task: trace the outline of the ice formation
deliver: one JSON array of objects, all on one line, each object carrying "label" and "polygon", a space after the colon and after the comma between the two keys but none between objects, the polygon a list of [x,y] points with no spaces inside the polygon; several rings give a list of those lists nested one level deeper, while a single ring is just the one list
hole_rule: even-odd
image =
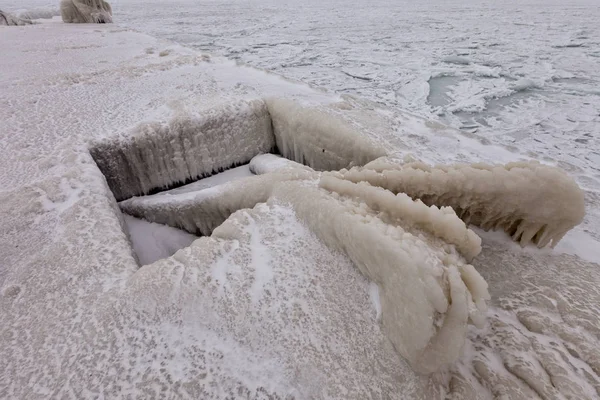
[{"label": "ice formation", "polygon": [[19,18],[28,20],[41,19],[51,19],[55,16],[61,16],[60,9],[56,6],[43,6],[32,8],[22,9],[15,11],[15,15]]},{"label": "ice formation", "polygon": [[327,115],[325,111],[302,106],[296,102],[285,99],[268,99],[267,103],[272,122],[278,150],[286,158],[307,165],[316,170],[336,170],[366,163],[387,154],[385,150],[355,129],[346,121]]},{"label": "ice formation", "polygon": [[[312,184],[289,183],[277,185],[273,197],[291,203],[299,218],[305,222],[317,236],[333,249],[346,253],[364,275],[380,286],[379,290],[384,330],[398,352],[407,359],[415,370],[422,373],[432,373],[455,361],[460,354],[465,340],[468,321],[482,327],[484,320],[485,303],[489,298],[486,282],[455,248],[436,235],[456,238],[462,249],[474,256],[478,251],[479,240],[454,214],[430,208],[424,204],[403,198],[390,199],[383,189],[346,182],[324,176],[319,186],[329,191],[320,190]],[[454,235],[449,229],[457,229]]]},{"label": "ice formation", "polygon": [[308,167],[280,156],[273,154],[264,154],[255,157],[250,161],[249,166],[250,171],[254,174],[259,175],[271,172],[280,171],[285,169],[298,168],[308,170],[313,170]]},{"label": "ice formation", "polygon": [[256,155],[271,151],[275,145],[269,114],[265,103],[261,100],[239,101],[239,102],[206,110],[198,115],[181,115],[174,118],[167,123],[153,122],[140,125],[133,132],[119,137],[115,137],[93,144],[90,151],[100,169],[106,177],[110,187],[117,200],[147,194],[153,190],[191,181],[237,165],[248,163]]},{"label": "ice formation", "polygon": [[462,164],[432,167],[420,162],[401,164],[391,162],[385,159],[378,159],[364,166],[341,171],[339,175],[352,182],[368,182],[373,185],[382,187],[396,193],[404,193],[413,198],[418,198],[428,205],[449,206],[468,224],[479,226],[485,230],[501,228],[523,246],[533,241],[540,248],[548,245],[555,246],[568,231],[582,221],[584,214],[584,200],[583,193],[574,180],[559,169],[534,162],[517,162],[504,165]]},{"label": "ice formation", "polygon": [[[431,167],[419,162],[402,164],[385,157],[373,159],[380,151],[366,142],[354,142],[353,130],[335,118],[318,118],[295,103],[280,101],[266,104],[258,101],[238,103],[233,109],[205,113],[200,124],[183,124],[186,128],[165,127],[154,143],[144,136],[135,146],[111,143],[93,148],[93,154],[112,188],[126,188],[137,195],[149,192],[151,188],[164,187],[212,172],[208,167],[190,174],[189,148],[211,149],[216,140],[205,134],[207,121],[220,121],[230,115],[226,132],[216,131],[217,136],[240,132],[235,137],[242,145],[223,153],[219,167],[226,168],[251,158],[248,165],[177,188],[151,195],[128,198],[121,191],[117,198],[126,198],[118,204],[123,212],[153,222],[205,236],[226,232],[226,220],[236,212],[267,202],[290,204],[298,216],[328,246],[347,255],[366,277],[379,286],[382,326],[397,351],[420,373],[433,373],[455,362],[461,354],[469,323],[483,328],[487,302],[490,298],[485,280],[469,263],[481,252],[481,239],[465,225],[470,222],[487,228],[499,226],[516,230],[513,236],[524,244],[531,240],[542,246],[573,226],[573,213],[582,212],[582,207],[575,202],[565,218],[557,217],[556,209],[565,207],[565,198],[555,195],[568,189],[567,198],[576,197],[578,188],[561,171],[533,163],[509,164],[501,167],[480,164]],[[183,146],[187,151],[166,157],[180,162],[160,166],[162,147],[172,149],[181,136],[195,141],[193,146]],[[135,187],[125,182],[147,180],[147,169],[170,171],[160,181]],[[561,186],[561,190],[551,188],[524,198],[522,192],[541,180]],[[366,166],[320,173],[296,160],[321,168],[362,164]],[[290,160],[274,154],[259,154],[273,148],[297,161]],[[127,171],[128,178],[117,184],[111,182],[123,174],[118,171]],[[114,162],[115,154],[125,154],[126,164]],[[309,142],[294,143],[296,130]],[[317,121],[316,134],[304,125]],[[529,237],[532,226],[540,232],[535,238]],[[330,131],[343,138],[334,143]],[[330,157],[323,149],[339,156]],[[272,132],[268,121],[271,117],[273,121]],[[196,159],[205,162],[200,154]]]},{"label": "ice formation", "polygon": [[0,25],[13,26],[28,25],[33,23],[30,19],[25,19],[6,12],[0,10]]},{"label": "ice formation", "polygon": [[109,3],[103,0],[61,0],[60,7],[62,19],[64,23],[112,23],[112,9]]},{"label": "ice formation", "polygon": [[[455,357],[469,313],[479,326],[475,289],[485,287],[474,275],[455,273],[478,248],[463,225],[447,210],[410,204],[404,195],[396,196],[373,184],[348,182],[340,175],[310,178],[273,184],[268,202],[234,212],[208,236],[166,258],[140,268],[134,257],[113,192],[89,153],[85,144],[171,110],[202,108],[237,99],[282,95],[311,105],[304,115],[349,117],[341,123],[326,122],[322,125],[346,126],[396,154],[420,142],[412,151],[430,151],[423,157],[440,161],[451,157],[434,149],[441,143],[459,143],[465,159],[515,159],[489,145],[471,149],[463,136],[388,109],[353,107],[351,103],[340,104],[339,97],[300,86],[270,74],[225,62],[205,63],[195,51],[170,44],[171,54],[162,58],[146,49],[163,49],[166,43],[133,31],[43,23],[20,29],[4,29],[0,35],[2,72],[0,116],[9,137],[2,149],[0,205],[0,312],[0,398],[126,397],[135,398],[211,398],[426,399],[562,398],[597,399],[600,394],[599,334],[600,274],[597,262],[554,251],[520,248],[496,234],[485,234],[481,252],[470,262],[488,283],[491,296],[484,329],[468,326],[463,356],[443,371],[426,376],[416,374],[395,348],[423,372]],[[275,167],[272,155],[253,162],[263,174],[205,188],[214,191],[258,177],[261,184],[290,172]],[[578,234],[597,233],[598,194],[587,190],[586,201],[592,208]],[[430,341],[416,336],[414,328],[393,319],[410,315],[425,328]],[[342,154],[345,169],[354,161],[352,153],[337,149],[333,139],[324,153]],[[412,290],[421,302],[384,306],[391,299],[401,299]],[[230,203],[241,203],[245,193],[231,193]],[[390,256],[408,253],[391,267]],[[226,169],[243,162],[232,156]],[[402,262],[421,260],[426,253],[427,265]],[[389,271],[392,278],[369,282]],[[112,143],[129,143],[125,133]],[[32,98],[43,111],[32,113]],[[407,279],[399,282],[398,271],[407,271]],[[170,168],[188,168],[186,164],[169,163]],[[449,347],[435,348],[448,337]],[[297,122],[301,128],[318,120]],[[570,235],[558,245],[575,242]],[[166,187],[178,184],[165,177]],[[427,141],[436,136],[444,136],[440,142]],[[138,174],[125,168],[118,173]],[[148,170],[161,170],[146,162]],[[60,51],[47,48],[53,42]]]},{"label": "ice formation", "polygon": [[259,203],[266,202],[271,195],[274,186],[279,182],[297,179],[310,179],[314,173],[301,169],[288,172],[273,173],[245,178],[197,191],[172,195],[166,194],[159,194],[148,196],[134,197],[119,203],[123,212],[153,222],[163,224],[182,229],[192,234],[209,235],[231,215],[236,211],[253,207]]}]

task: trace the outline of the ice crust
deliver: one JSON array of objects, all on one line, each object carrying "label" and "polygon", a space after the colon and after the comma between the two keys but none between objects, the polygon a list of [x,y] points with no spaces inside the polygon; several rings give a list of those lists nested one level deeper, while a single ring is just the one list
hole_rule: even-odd
[{"label": "ice crust", "polygon": [[[140,268],[135,259],[117,202],[88,151],[87,143],[116,133],[143,120],[169,120],[173,111],[209,109],[218,103],[277,95],[303,100],[327,116],[334,106],[357,131],[390,151],[426,152],[428,163],[457,161],[447,154],[456,150],[468,163],[480,160],[511,161],[516,155],[399,111],[347,100],[259,71],[215,59],[210,62],[194,51],[135,32],[102,25],[68,25],[49,21],[22,28],[0,27],[0,41],[4,56],[0,58],[0,118],[3,122],[0,177],[0,312],[0,397],[23,399],[72,398],[226,398],[430,399],[559,398],[596,399],[600,396],[599,329],[600,302],[598,257],[562,254],[548,249],[522,248],[494,233],[483,233],[482,251],[470,262],[488,283],[491,296],[484,329],[468,326],[463,355],[445,370],[426,376],[418,375],[393,348],[385,312],[373,298],[391,294],[364,276],[343,250],[334,251],[298,218],[291,204],[273,197],[267,203],[235,212],[211,236],[202,238],[168,258]],[[350,215],[368,201],[344,187],[343,194],[317,187],[316,178],[303,182],[284,182],[280,185],[302,185],[335,202],[335,206]],[[571,244],[583,234],[593,244],[600,197],[588,189],[585,199],[588,212],[577,236],[567,235],[560,244]],[[425,220],[408,221],[403,213],[396,214],[409,234],[423,231],[424,244],[432,239]],[[368,215],[377,214],[377,228],[396,220],[368,206]],[[443,244],[433,249],[446,251],[459,245]],[[386,127],[373,135],[372,126]]]},{"label": "ice crust", "polygon": [[271,151],[275,146],[269,114],[265,103],[261,100],[241,101],[203,111],[198,115],[181,115],[174,118],[167,123],[154,122],[140,125],[132,133],[93,144],[90,151],[118,201],[134,196],[146,194],[153,189],[163,188],[203,177],[236,165],[248,163],[255,155]]},{"label": "ice crust", "polygon": [[4,25],[7,26],[19,26],[32,24],[32,21],[29,19],[20,17],[4,11],[0,10],[0,26]]},{"label": "ice crust", "polygon": [[191,192],[172,195],[166,194],[159,194],[151,196],[136,197],[120,202],[119,204],[123,212],[148,221],[162,224],[181,229],[193,234],[209,235],[231,215],[236,211],[253,207],[259,203],[266,202],[271,195],[274,185],[282,181],[298,179],[308,179],[314,175],[309,171],[300,169],[288,172],[260,175],[236,180],[217,186],[195,192]]},{"label": "ice crust", "polygon": [[449,206],[468,224],[479,226],[485,230],[494,229],[502,229],[523,246],[531,242],[542,248],[549,244],[554,247],[567,232],[582,221],[585,213],[583,192],[572,178],[559,169],[534,162],[517,162],[499,166],[480,164],[460,164],[445,166],[441,165],[432,167],[420,162],[401,164],[390,162],[385,159],[378,159],[362,168],[354,168],[340,173],[343,178],[355,182],[365,181],[397,193],[405,193],[411,197],[420,199],[428,205]]},{"label": "ice crust", "polygon": [[148,265],[158,260],[172,256],[178,250],[189,246],[197,237],[171,227],[157,224],[138,219],[128,215],[124,215],[124,219],[129,237],[132,243],[132,247],[138,259],[140,265]]},{"label": "ice crust", "polygon": [[61,0],[60,5],[60,9],[63,22],[68,23],[112,23],[112,9],[109,3],[103,0]]},{"label": "ice crust", "polygon": [[284,157],[302,164],[307,165],[316,170],[336,170],[366,163],[387,154],[384,148],[378,145],[358,131],[347,122],[327,114],[326,110],[307,107],[303,107],[300,103],[285,99],[268,99],[267,103],[271,117],[278,150]]},{"label": "ice crust", "polygon": [[[378,285],[384,330],[398,352],[409,361],[414,370],[423,373],[432,373],[453,362],[459,357],[466,335],[467,323],[471,321],[482,327],[485,301],[490,299],[485,281],[451,245],[446,244],[431,232],[415,228],[410,213],[403,212],[402,208],[429,208],[422,203],[412,202],[411,206],[381,200],[383,193],[379,189],[340,181],[334,178],[324,177],[318,186],[334,191],[329,194],[313,186],[296,183],[281,184],[275,188],[274,197],[292,204],[299,218],[306,223],[317,236],[333,249],[347,254],[363,274]],[[403,213],[403,220],[397,217]],[[454,216],[460,225],[460,220]]]}]

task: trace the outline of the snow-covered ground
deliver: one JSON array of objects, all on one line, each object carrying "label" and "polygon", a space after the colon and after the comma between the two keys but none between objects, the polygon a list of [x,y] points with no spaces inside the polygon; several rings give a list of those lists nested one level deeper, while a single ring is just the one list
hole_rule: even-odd
[{"label": "snow-covered ground", "polygon": [[[600,229],[598,146],[598,9],[591,3],[431,3],[410,4],[327,2],[160,2],[114,1],[116,26],[65,25],[57,21],[27,27],[1,28],[0,118],[3,122],[0,170],[1,263],[0,268],[0,398],[94,397],[184,397],[385,398],[523,398],[597,398],[600,392]],[[92,140],[128,134],[140,121],[163,120],[242,98],[283,96],[311,104],[334,103],[341,98],[282,78],[122,28],[118,23],[277,72],[341,93],[357,94],[371,101],[349,98],[338,112],[352,119],[366,136],[379,140],[400,156],[410,153],[427,162],[502,162],[535,157],[568,170],[585,190],[587,214],[583,223],[567,235],[556,250],[521,248],[499,233],[483,234],[483,251],[472,263],[489,283],[492,299],[484,330],[471,329],[463,357],[453,368],[427,378],[415,374],[404,360],[398,357],[379,325],[386,315],[377,299],[379,292],[347,258],[328,248],[297,219],[290,207],[270,203],[236,213],[210,238],[202,238],[170,258],[139,268],[124,230],[141,224],[124,219],[87,149]],[[402,111],[399,107],[464,128],[461,133]],[[48,4],[47,0],[8,3],[7,11]],[[162,257],[174,250],[156,248]]]}]

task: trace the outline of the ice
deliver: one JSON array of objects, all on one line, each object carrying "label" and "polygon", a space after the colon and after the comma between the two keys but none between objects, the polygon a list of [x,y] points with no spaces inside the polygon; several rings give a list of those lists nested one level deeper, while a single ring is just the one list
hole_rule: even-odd
[{"label": "ice", "polygon": [[253,158],[249,164],[249,168],[254,174],[259,175],[284,169],[293,168],[306,168],[301,164],[297,163],[286,158],[273,154],[262,154],[264,155],[259,155]]},{"label": "ice", "polygon": [[329,115],[322,110],[303,107],[299,104],[286,99],[269,99],[267,103],[272,122],[278,150],[284,157],[299,163],[307,165],[316,170],[335,170],[356,165],[362,165],[386,154],[386,150],[364,136],[352,126],[344,121]]},{"label": "ice", "polygon": [[121,210],[125,213],[154,222],[181,229],[193,234],[206,235],[211,235],[214,229],[219,226],[234,212],[242,209],[251,208],[262,202],[266,202],[271,195],[274,185],[283,181],[301,179],[310,179],[314,172],[302,169],[259,175],[231,181],[226,183],[197,191],[187,192],[172,195],[166,194],[160,194],[131,198],[119,203]]},{"label": "ice", "polygon": [[32,24],[32,21],[29,19],[19,17],[7,12],[0,10],[0,26],[4,25],[7,26],[16,26]]},{"label": "ice", "polygon": [[432,167],[420,162],[401,164],[391,162],[387,164],[384,159],[374,161],[363,168],[357,167],[341,172],[342,177],[353,182],[367,182],[387,189],[395,193],[405,193],[414,198],[423,200],[427,205],[450,206],[467,223],[487,229],[502,229],[523,246],[531,242],[541,247],[550,244],[553,248],[568,231],[582,222],[585,213],[584,194],[575,181],[559,169],[534,162],[509,163],[504,166],[498,166],[482,164],[441,166]]},{"label": "ice", "polygon": [[18,18],[25,19],[33,20],[38,19],[51,19],[56,16],[60,16],[60,9],[56,6],[49,6],[43,6],[35,7],[27,9],[20,9],[15,11],[14,13]]},{"label": "ice", "polygon": [[[3,122],[0,177],[0,263],[0,398],[105,397],[389,398],[398,399],[526,397],[595,399],[600,393],[598,342],[598,231],[599,179],[594,162],[597,82],[597,7],[561,3],[550,6],[470,3],[425,4],[309,2],[293,5],[258,2],[184,2],[154,3],[120,0],[117,21],[126,21],[135,31],[117,26],[64,24],[56,19],[25,27],[1,27],[0,118]],[[241,205],[239,192],[218,200],[225,205],[234,203],[223,223],[172,256],[139,268],[114,195],[89,153],[90,146],[107,137],[121,144],[141,121],[167,122],[182,115],[197,115],[220,104],[271,97],[285,97],[307,108],[302,116],[344,116],[331,124],[336,132],[356,134],[400,160],[408,153],[430,164],[504,163],[538,159],[566,170],[585,190],[586,217],[557,246],[562,252],[515,245],[502,235],[483,235],[482,251],[456,276],[452,257],[443,276],[432,275],[431,263],[423,263],[420,296],[428,309],[443,310],[451,293],[434,290],[438,281],[468,295],[456,303],[456,314],[445,313],[448,336],[416,315],[438,341],[425,346],[436,361],[424,363],[429,367],[459,357],[444,370],[426,377],[417,375],[392,344],[404,342],[394,333],[411,327],[397,326],[383,300],[379,321],[373,296],[402,296],[365,277],[347,255],[365,244],[333,251],[319,238],[329,227],[312,230],[296,218],[295,210],[276,199],[231,213],[233,209],[264,199],[261,195]],[[439,243],[419,249],[437,256],[458,247],[428,233],[398,246],[387,213],[372,210],[362,200],[316,188],[317,180],[310,173],[304,185],[336,200],[334,207],[366,214],[385,245],[380,257],[415,244]],[[422,82],[450,71],[458,82],[443,89],[450,101],[431,116]],[[489,311],[483,316],[469,295],[482,288],[474,270],[490,285]],[[241,61],[284,72],[291,80],[219,58],[224,53]],[[332,139],[330,149],[349,165],[356,155],[346,151],[349,141],[343,140],[338,151]],[[511,88],[521,77],[539,83],[540,87],[515,93]],[[140,29],[195,46],[196,50],[144,35]],[[474,113],[451,113],[452,105],[467,104],[473,95]],[[298,77],[341,93],[334,94],[292,82]],[[471,59],[470,65],[440,63],[449,54]],[[468,326],[461,340],[465,313],[484,329]],[[5,10],[44,4],[27,0]],[[189,178],[193,180],[240,164],[233,164]],[[461,133],[438,122],[466,127]],[[239,185],[251,176],[218,186]],[[283,178],[281,185],[301,185]],[[305,131],[308,142],[321,145]],[[209,57],[196,49],[218,53]],[[534,33],[545,26],[543,38]],[[308,147],[302,154],[319,153]],[[411,226],[408,234],[423,228]]]},{"label": "ice", "polygon": [[112,9],[109,3],[103,0],[61,0],[60,5],[61,14],[63,22],[68,23],[112,23]]},{"label": "ice", "polygon": [[[196,192],[216,186],[218,186],[230,181],[246,178],[254,175],[250,168],[250,164],[246,164],[238,167],[232,168],[208,177],[175,189],[167,190],[159,193],[159,195],[176,195],[184,193]],[[252,160],[256,160],[255,156]]]},{"label": "ice", "polygon": [[[384,218],[387,212],[393,213],[394,204],[373,209],[361,201],[361,196],[378,196],[377,188],[361,193],[358,198],[343,196],[332,196],[309,185],[293,182],[276,186],[274,196],[292,204],[299,218],[305,222],[317,236],[333,249],[347,254],[361,272],[380,287],[379,293],[384,331],[396,349],[411,365],[417,372],[432,373],[455,361],[461,353],[468,320],[480,326],[483,322],[480,313],[485,310],[485,300],[489,298],[486,283],[453,247],[442,245],[442,241],[429,232],[409,228],[401,220]],[[428,208],[424,204],[415,203],[416,207]],[[326,182],[322,182],[321,187],[332,187]]]},{"label": "ice", "polygon": [[128,133],[100,141],[92,146],[91,152],[97,164],[107,178],[109,185],[118,201],[136,195],[148,194],[151,190],[162,189],[194,180],[237,165],[247,163],[257,154],[269,152],[275,145],[269,114],[265,103],[259,99],[251,101],[240,101],[219,107],[185,113],[172,118],[167,124],[158,121],[141,124]]},{"label": "ice", "polygon": [[125,221],[132,244],[134,250],[141,265],[148,265],[160,259],[170,257],[178,250],[189,246],[197,237],[171,227],[149,222],[126,215],[124,215]]}]

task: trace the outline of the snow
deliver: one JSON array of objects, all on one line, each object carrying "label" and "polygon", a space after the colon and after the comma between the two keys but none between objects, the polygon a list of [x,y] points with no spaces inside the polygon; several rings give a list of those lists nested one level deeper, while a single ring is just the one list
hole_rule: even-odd
[{"label": "snow", "polygon": [[134,250],[141,265],[148,265],[158,260],[172,256],[178,250],[189,246],[197,237],[188,233],[163,225],[152,223],[126,215],[124,215],[125,221],[132,244]]},{"label": "snow", "polygon": [[[391,398],[597,397],[600,392],[598,257],[600,202],[595,149],[597,60],[595,46],[597,9],[581,2],[540,7],[528,4],[444,3],[432,15],[429,3],[392,6],[309,1],[295,6],[293,16],[284,3],[202,2],[152,3],[124,0],[116,4],[115,25],[66,25],[55,19],[26,27],[1,27],[0,118],[3,122],[0,177],[1,258],[0,279],[0,398],[87,397],[202,397]],[[332,116],[342,118],[331,125],[353,128],[351,137],[400,159],[410,154],[430,164],[525,161],[536,158],[566,170],[583,187],[586,212],[583,223],[568,233],[554,250],[522,248],[500,235],[483,234],[482,250],[471,263],[486,282],[491,296],[483,330],[468,326],[464,352],[457,351],[460,334],[430,353],[460,358],[444,372],[425,377],[417,375],[391,344],[389,310],[381,300],[381,322],[376,319],[378,304],[372,297],[395,293],[362,275],[344,251],[333,251],[296,216],[296,210],[275,200],[252,208],[272,187],[225,212],[211,237],[202,237],[170,257],[139,268],[114,194],[88,151],[99,141],[123,140],[143,121],[165,124],[182,115],[193,118],[219,105],[277,97],[292,99],[302,105],[298,115],[319,116],[324,127]],[[426,291],[425,303],[441,309],[448,292]],[[196,50],[123,28],[119,23],[192,45]],[[220,58],[219,54],[286,74],[288,79]],[[468,287],[468,272],[435,278]],[[438,85],[440,108],[430,107],[426,88]],[[476,314],[468,294],[456,319]],[[5,10],[46,5],[44,1],[10,3]],[[334,94],[290,81],[298,78],[339,92]],[[470,59],[469,65],[441,63],[446,55]],[[356,157],[343,145],[339,162],[348,165]],[[237,179],[219,186],[237,186],[266,175]],[[533,80],[524,91],[512,90],[520,78]],[[281,108],[284,122],[296,106]],[[427,251],[450,251],[441,243]],[[439,121],[463,128],[460,133]],[[269,187],[272,176],[258,181]],[[240,194],[232,189],[230,205]],[[432,279],[418,284],[434,288]],[[300,119],[293,129],[309,125]],[[316,184],[308,173],[300,178]],[[432,269],[422,268],[427,279]]]},{"label": "snow", "polygon": [[[227,182],[255,175],[250,170],[249,164],[248,164],[226,170],[222,172],[199,180],[181,187],[165,191],[159,193],[159,195],[175,195],[179,194],[199,191],[221,185]],[[257,158],[254,156],[253,160]]]}]

